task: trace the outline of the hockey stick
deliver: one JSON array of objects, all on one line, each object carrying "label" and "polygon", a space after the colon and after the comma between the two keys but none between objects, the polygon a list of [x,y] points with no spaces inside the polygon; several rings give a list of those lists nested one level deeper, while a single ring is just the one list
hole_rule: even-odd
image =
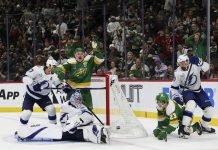
[{"label": "hockey stick", "polygon": [[190,74],[190,72],[192,68],[192,62],[188,71],[188,73],[186,77],[184,85],[182,91],[181,95],[183,95],[185,88],[186,87],[188,78]]},{"label": "hockey stick", "polygon": [[88,109],[92,114],[93,116],[94,114],[94,116],[101,124],[102,125],[104,126],[104,124],[99,118],[91,109],[87,107]]},{"label": "hockey stick", "polygon": [[53,90],[51,90],[51,92],[53,96],[54,100],[52,101],[57,101],[58,102],[56,95],[55,95]]},{"label": "hockey stick", "polygon": [[[73,88],[71,87],[72,90],[99,90],[106,89],[106,87],[94,88]],[[50,87],[52,88],[45,88],[48,89],[52,89],[50,90],[55,89],[60,90],[64,88]]]}]

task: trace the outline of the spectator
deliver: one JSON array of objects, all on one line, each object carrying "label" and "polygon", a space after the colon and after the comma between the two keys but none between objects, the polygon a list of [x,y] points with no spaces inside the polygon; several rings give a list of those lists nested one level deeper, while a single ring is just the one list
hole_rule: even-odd
[{"label": "spectator", "polygon": [[5,81],[6,81],[6,76],[3,71],[2,67],[0,65],[0,82]]},{"label": "spectator", "polygon": [[210,64],[210,72],[209,79],[216,80],[218,79],[218,72],[217,68],[214,64]]},{"label": "spectator", "polygon": [[159,57],[155,57],[155,69],[154,67],[155,73],[155,79],[158,80],[163,80],[166,75],[167,71],[167,69],[168,69],[166,65],[162,62],[161,61]]},{"label": "spectator", "polygon": [[169,80],[173,80],[174,70],[172,66],[173,65],[169,65],[168,67],[167,65],[167,71],[165,76],[164,79]]},{"label": "spectator", "polygon": [[135,63],[133,54],[130,50],[127,54],[127,63],[126,61],[127,65],[127,70],[129,71],[131,68]]},{"label": "spectator", "polygon": [[117,70],[118,70],[114,61],[112,61],[110,67],[111,65],[111,69],[108,71],[110,71],[112,75],[117,75]]},{"label": "spectator", "polygon": [[217,52],[217,46],[216,42],[212,41],[211,40],[210,53],[210,57],[211,61],[215,61],[217,58],[217,54],[218,50]]},{"label": "spectator", "polygon": [[182,45],[183,44],[178,44],[177,47],[177,59],[180,55],[184,54],[184,49]]},{"label": "spectator", "polygon": [[116,35],[116,32],[114,32],[120,29],[121,29],[120,23],[116,21],[116,17],[115,16],[111,16],[111,19],[110,17],[109,22],[107,26],[107,32],[113,37],[117,36]]},{"label": "spectator", "polygon": [[193,53],[194,55],[199,57],[203,59],[205,62],[206,58],[206,53],[207,55],[206,48],[206,37],[205,33],[201,32],[203,33],[196,32],[198,33],[196,33],[193,35],[192,35],[185,40],[185,42],[187,46],[192,48],[193,49]]},{"label": "spectator", "polygon": [[[9,28],[9,42],[12,46],[10,49],[10,72],[12,76],[17,74],[16,67],[11,63],[19,63],[25,72],[27,68],[33,65],[34,49],[40,49],[46,51],[37,51],[48,57],[52,55],[56,60],[65,61],[65,54],[69,57],[73,56],[73,52],[76,47],[81,47],[83,43],[87,53],[89,53],[90,45],[91,41],[95,39],[100,43],[103,41],[103,16],[99,8],[103,2],[97,0],[93,1],[85,0],[69,1],[64,1],[61,10],[54,1],[44,0],[39,3],[35,1],[23,1],[21,4],[16,1],[6,1],[0,2],[0,57],[6,59],[1,61],[3,75],[7,74],[6,51],[6,31],[3,17],[8,10],[10,15]],[[139,57],[144,61],[149,68],[149,74],[155,75],[154,67],[156,66],[153,57],[161,56],[160,57],[165,65],[172,65],[173,40],[172,27],[172,16],[173,0],[158,1],[158,2],[144,1],[144,9],[146,10],[144,14],[144,20],[145,24],[144,28],[145,34],[142,35],[141,17],[141,7],[138,0],[129,0],[126,4],[126,10],[124,15],[122,9],[122,1],[108,0],[107,11],[106,17],[110,16],[107,26],[107,35],[106,48],[108,58],[108,67],[114,61],[119,72],[121,78],[124,74],[125,51],[133,51],[133,60],[127,56],[127,68],[129,73],[134,61],[134,56]],[[204,33],[206,30],[206,19],[203,6],[201,1],[193,1],[177,1],[176,4],[175,36],[175,46],[178,50],[175,54],[179,55],[183,53],[184,40],[188,47],[193,49],[193,52],[189,50],[188,54],[193,54],[206,60],[206,37]],[[218,17],[216,9],[214,5],[211,10],[211,62],[216,63],[218,53],[217,49],[218,39]],[[81,11],[84,7],[84,30],[85,42],[82,41],[82,21]],[[59,24],[60,25],[61,36],[59,36]],[[61,50],[65,48],[66,54]],[[201,36],[195,36],[200,32]],[[114,44],[109,47],[110,43]],[[67,11],[70,7],[71,11]],[[28,62],[28,66],[24,64]],[[36,31],[34,35],[34,28]],[[98,69],[93,72],[96,73]],[[100,70],[103,72],[106,70]],[[145,43],[141,42],[148,41]],[[34,41],[34,36],[36,37]]]},{"label": "spectator", "polygon": [[110,44],[109,49],[110,47],[109,60],[110,62],[114,61],[117,65],[118,64],[120,59],[120,54],[117,50],[114,44]]},{"label": "spectator", "polygon": [[135,64],[131,67],[129,75],[130,79],[135,79],[133,80],[138,79],[143,79],[143,74],[144,74],[146,79],[149,79],[150,78],[149,67],[146,65],[142,63],[140,58],[137,58]]}]

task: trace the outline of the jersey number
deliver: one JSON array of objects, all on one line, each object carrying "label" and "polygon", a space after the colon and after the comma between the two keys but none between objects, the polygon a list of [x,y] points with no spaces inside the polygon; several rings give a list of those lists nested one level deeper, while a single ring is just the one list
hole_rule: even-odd
[{"label": "jersey number", "polygon": [[177,117],[176,113],[174,113],[170,115],[170,120],[174,120],[178,118]]}]

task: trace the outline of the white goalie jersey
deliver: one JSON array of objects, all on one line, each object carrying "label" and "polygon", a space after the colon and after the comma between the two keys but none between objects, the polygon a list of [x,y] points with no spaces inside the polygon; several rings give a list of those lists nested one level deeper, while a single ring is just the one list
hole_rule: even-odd
[{"label": "white goalie jersey", "polygon": [[74,105],[69,102],[71,101],[68,101],[61,105],[60,114],[60,121],[64,132],[68,131],[69,132],[73,132],[78,127],[85,126],[90,124],[93,123],[94,119],[93,115],[92,114],[88,109],[87,107],[82,104],[80,104]]}]

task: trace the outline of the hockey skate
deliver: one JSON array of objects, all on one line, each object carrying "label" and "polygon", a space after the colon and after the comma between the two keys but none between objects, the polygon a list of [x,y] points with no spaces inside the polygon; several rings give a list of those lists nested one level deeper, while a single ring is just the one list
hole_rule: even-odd
[{"label": "hockey skate", "polygon": [[189,135],[190,137],[190,132],[187,131],[189,127],[182,125],[180,125],[178,131],[179,138],[189,139],[188,138]]},{"label": "hockey skate", "polygon": [[104,143],[109,144],[110,142],[110,140],[109,135],[110,137],[109,129],[104,127],[102,127],[101,130],[101,143]]},{"label": "hockey skate", "polygon": [[214,128],[207,127],[203,127],[202,125],[202,129],[203,133],[215,133],[216,132]]},{"label": "hockey skate", "polygon": [[202,133],[202,126],[200,122],[196,122],[194,125],[193,123],[193,127],[196,127],[196,131],[198,135],[201,135]]}]

